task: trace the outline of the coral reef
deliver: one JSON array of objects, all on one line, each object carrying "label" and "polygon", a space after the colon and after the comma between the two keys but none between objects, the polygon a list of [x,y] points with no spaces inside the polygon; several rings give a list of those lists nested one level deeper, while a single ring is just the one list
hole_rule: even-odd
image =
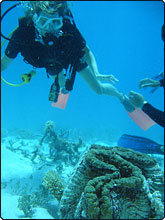
[{"label": "coral reef", "polygon": [[[63,170],[63,166],[75,166],[78,161],[80,157],[80,149],[85,148],[86,148],[85,144],[83,142],[81,137],[78,138],[77,142],[74,142],[68,139],[70,138],[69,134],[69,130],[67,130],[61,129],[56,131],[54,122],[49,120],[45,124],[43,136],[37,137],[38,140],[27,141],[27,139],[23,139],[17,136],[18,137],[13,137],[6,141],[6,148],[11,151],[15,153],[20,153],[25,157],[31,160],[36,169],[37,164],[38,165],[37,169],[41,169],[46,166],[52,165],[55,161],[56,167],[57,170],[61,172]],[[26,132],[24,131],[20,134],[26,136]],[[33,137],[35,136],[34,134]]]},{"label": "coral reef", "polygon": [[[16,194],[19,195],[18,202],[18,208],[23,211],[24,215],[23,219],[25,219],[25,217],[34,218],[36,213],[36,209],[38,208],[42,208],[47,210],[47,211],[54,219],[58,219],[59,215],[58,214],[58,209],[54,202],[54,195],[50,195],[48,191],[43,185],[38,185],[40,186],[33,191],[29,190],[28,191],[26,187],[20,192]],[[22,216],[21,214],[20,218]]]},{"label": "coral reef", "polygon": [[[111,148],[107,147],[92,145],[90,149],[81,157],[63,192],[60,202],[60,214],[62,219],[159,219],[163,217],[164,209],[161,199],[161,193],[157,188],[157,191],[153,191],[155,184],[161,186],[163,185],[162,178],[162,173],[156,160],[145,154],[133,151],[133,150],[120,147],[115,147]],[[152,178],[152,183],[148,183]]]},{"label": "coral reef", "polygon": [[55,129],[55,125],[53,121],[50,120],[45,123],[44,134],[41,140],[40,139],[40,144],[41,146],[45,138],[50,137],[56,139],[57,137],[57,136],[54,130]]},{"label": "coral reef", "polygon": [[42,183],[49,192],[54,195],[57,200],[60,201],[62,196],[65,185],[63,181],[60,177],[58,173],[52,170],[51,170],[47,172],[43,180],[43,183]]},{"label": "coral reef", "polygon": [[53,121],[47,121],[45,125],[44,134],[40,141],[39,146],[34,150],[32,160],[33,162],[36,157],[36,156],[40,155],[41,158],[41,146],[44,142],[44,141],[48,143],[49,153],[49,159],[50,159],[54,162],[58,163],[59,160],[61,165],[63,161],[66,165],[70,165],[73,166],[77,163],[80,156],[79,151],[80,148],[85,146],[80,136],[77,143],[72,142],[68,140],[67,139],[69,135],[69,133],[68,131],[60,130],[60,132],[55,132],[55,126]]},{"label": "coral reef", "polygon": [[34,212],[33,208],[32,207],[31,200],[31,196],[26,194],[22,195],[20,198],[19,196],[18,203],[18,208],[23,211],[23,212],[26,218],[27,217],[31,218],[33,216]]}]

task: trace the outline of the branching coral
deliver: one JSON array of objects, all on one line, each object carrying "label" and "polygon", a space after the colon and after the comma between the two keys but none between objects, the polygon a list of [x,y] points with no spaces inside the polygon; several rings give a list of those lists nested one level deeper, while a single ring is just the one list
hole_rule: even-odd
[{"label": "branching coral", "polygon": [[20,197],[19,196],[18,203],[18,208],[24,212],[25,217],[30,217],[31,219],[32,215],[33,217],[34,211],[32,208],[31,200],[31,196],[26,194],[24,195]]},{"label": "branching coral", "polygon": [[41,146],[45,138],[50,136],[56,139],[57,135],[55,133],[54,128],[55,130],[55,125],[53,121],[50,120],[46,122],[45,125],[44,131],[44,135],[40,141],[40,144]]},{"label": "branching coral", "polygon": [[139,219],[150,218],[155,219],[163,217],[163,206],[160,197],[160,192],[154,193],[150,190],[150,186],[147,181],[148,178],[152,178],[152,175],[157,176],[157,180],[161,186],[161,178],[162,174],[156,160],[145,154],[139,153],[129,149],[118,147],[111,148],[93,145],[88,152],[86,152],[79,162],[68,184],[64,190],[60,203],[60,211],[62,219],[83,219],[81,218],[90,219]]},{"label": "branching coral", "polygon": [[60,177],[58,173],[52,170],[49,170],[51,171],[47,172],[43,180],[43,183],[42,183],[49,192],[54,195],[57,200],[60,201],[63,193],[64,187],[64,183],[63,181]]},{"label": "branching coral", "polygon": [[[72,165],[72,166],[76,164],[80,156],[78,149],[84,146],[84,145],[82,140],[80,136],[77,143],[69,142],[65,137],[66,132],[60,130],[60,134],[54,131],[55,127],[54,122],[52,121],[47,121],[45,125],[44,134],[40,141],[40,143],[33,153],[32,161],[34,161],[34,160],[39,153],[40,155],[40,148],[44,141],[47,140],[48,140],[49,153],[49,158],[56,162],[60,160],[62,162],[63,160],[65,164],[68,165]],[[67,131],[67,135],[68,137],[68,133]]]}]

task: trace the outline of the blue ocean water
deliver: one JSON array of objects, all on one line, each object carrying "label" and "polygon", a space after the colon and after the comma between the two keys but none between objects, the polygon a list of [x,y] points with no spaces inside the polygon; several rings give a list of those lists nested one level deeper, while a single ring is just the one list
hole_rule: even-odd
[{"label": "blue ocean water", "polygon": [[[151,94],[148,89],[140,90],[138,87],[139,80],[146,77],[151,77],[163,70],[164,64],[164,45],[161,39],[161,28],[163,24],[164,12],[164,4],[160,1],[73,1],[71,8],[77,26],[95,56],[100,73],[105,74],[112,74],[120,80],[115,86],[121,91],[128,94],[130,90],[142,93],[149,102],[159,109],[163,110],[164,93],[162,88],[158,89],[155,93]],[[71,93],[65,110],[53,108],[48,100],[49,91],[52,81],[48,79],[44,69],[37,69],[37,74],[29,84],[17,88],[8,86],[1,81],[1,125],[2,129],[22,129],[36,131],[42,131],[47,120],[52,120],[58,128],[65,128],[78,130],[84,137],[88,139],[96,137],[100,141],[107,141],[116,140],[124,133],[151,138],[159,143],[163,143],[164,139],[163,129],[159,126],[155,125],[145,132],[132,121],[119,101],[113,97],[105,96],[100,96],[94,93],[77,74],[74,89]],[[8,69],[2,73],[3,77],[10,82],[18,84],[21,80],[21,74],[26,73],[33,68],[29,65],[24,63],[22,58],[19,54]],[[8,35],[18,24],[18,17],[23,16],[23,8],[18,7],[7,14],[2,23],[1,29],[3,34]],[[4,1],[1,5],[1,13],[17,2],[18,1]],[[2,55],[5,49],[6,44],[2,49]]]},{"label": "blue ocean water", "polygon": [[[32,219],[50,219],[59,218],[59,202],[42,186],[43,179],[47,171],[53,170],[58,172],[60,177],[68,184],[68,180],[76,169],[77,162],[84,152],[94,143],[99,143],[103,145],[114,146],[123,134],[127,134],[151,139],[162,145],[164,141],[164,130],[158,124],[145,131],[136,125],[128,115],[123,106],[116,98],[108,96],[95,94],[77,73],[73,91],[71,93],[65,110],[53,108],[48,100],[48,96],[52,80],[48,78],[45,69],[36,69],[37,74],[30,83],[20,87],[11,87],[1,82],[1,132],[2,136],[1,145],[2,174],[1,179],[2,215],[4,219],[17,219],[27,217],[34,211]],[[77,26],[95,56],[99,70],[101,74],[113,74],[119,81],[115,86],[122,92],[128,94],[130,90],[142,93],[147,101],[163,111],[164,103],[164,92],[161,87],[152,94],[149,89],[139,90],[138,85],[140,80],[147,77],[152,77],[164,70],[164,46],[161,36],[161,30],[164,20],[164,4],[160,1],[72,1],[70,6]],[[21,74],[30,72],[33,68],[24,62],[20,54],[2,74],[7,81],[17,84],[21,82]],[[17,7],[9,12],[4,18],[1,25],[1,31],[6,37],[18,24],[18,18],[24,15],[23,7]],[[164,155],[157,154],[151,154],[159,163],[161,170],[157,167],[150,175],[160,181],[164,170]],[[162,197],[162,202],[158,198],[159,204],[155,203],[155,212],[159,214],[163,206],[164,186],[162,182],[157,184]],[[2,14],[11,6],[19,1],[3,1],[1,8]],[[53,133],[46,132],[46,123],[53,127]],[[146,152],[151,153],[151,143],[145,146]],[[8,41],[1,50],[3,56]],[[151,193],[158,189],[151,186]],[[39,202],[36,206],[32,207],[35,202]],[[24,203],[24,208],[19,206]],[[141,201],[137,208],[141,207]],[[53,121],[56,126],[54,130]],[[152,214],[154,209],[152,206]]]}]

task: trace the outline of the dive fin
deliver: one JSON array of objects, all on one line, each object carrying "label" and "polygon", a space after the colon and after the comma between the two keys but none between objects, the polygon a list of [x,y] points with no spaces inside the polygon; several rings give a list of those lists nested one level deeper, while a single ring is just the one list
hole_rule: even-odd
[{"label": "dive fin", "polygon": [[134,108],[136,109],[132,112],[127,112],[131,119],[140,127],[144,130],[146,130],[150,128],[152,126],[156,124],[156,122],[151,119],[146,113],[141,110],[137,108]]},{"label": "dive fin", "polygon": [[124,106],[128,114],[133,121],[140,127],[144,130],[146,130],[150,128],[152,126],[156,124],[156,122],[151,119],[147,114],[138,108],[135,108],[130,102],[128,97],[126,96],[124,96],[124,101],[123,99],[122,103]]},{"label": "dive fin", "polygon": [[124,147],[127,148],[131,148],[133,150],[138,151],[143,153],[154,154],[164,154],[164,146],[161,145],[147,138],[142,137],[138,136],[131,135],[125,134],[123,134],[118,141],[118,146]]},{"label": "dive fin", "polygon": [[64,94],[60,92],[58,98],[58,99],[56,103],[54,102],[52,102],[52,107],[56,107],[61,109],[65,109],[69,96],[69,93],[65,94]]}]

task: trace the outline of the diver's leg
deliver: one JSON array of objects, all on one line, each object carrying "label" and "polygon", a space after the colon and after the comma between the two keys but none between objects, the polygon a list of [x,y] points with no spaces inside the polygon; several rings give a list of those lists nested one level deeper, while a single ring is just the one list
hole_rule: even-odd
[{"label": "diver's leg", "polygon": [[[63,69],[62,71],[58,73],[58,80],[60,88],[66,87],[65,86],[65,70]],[[50,75],[53,81],[55,81],[55,79],[57,75]]]},{"label": "diver's leg", "polygon": [[[66,72],[64,68],[62,71],[58,73],[58,83],[59,83],[61,93],[65,94],[69,93],[69,91],[65,89],[66,75],[65,77]],[[52,80],[55,81],[55,79],[57,76],[57,75],[51,75]]]},{"label": "diver's leg", "polygon": [[65,74],[65,70],[63,69],[59,74],[59,76],[58,74],[60,88],[64,88],[65,86],[65,81],[66,79]]},{"label": "diver's leg", "polygon": [[103,94],[116,97],[117,98],[121,101],[122,101],[123,97],[123,93],[119,92],[114,86],[108,83],[103,83],[98,80],[94,74],[89,66],[86,67],[86,68],[79,72],[80,75],[85,81],[92,90],[98,94]]}]

